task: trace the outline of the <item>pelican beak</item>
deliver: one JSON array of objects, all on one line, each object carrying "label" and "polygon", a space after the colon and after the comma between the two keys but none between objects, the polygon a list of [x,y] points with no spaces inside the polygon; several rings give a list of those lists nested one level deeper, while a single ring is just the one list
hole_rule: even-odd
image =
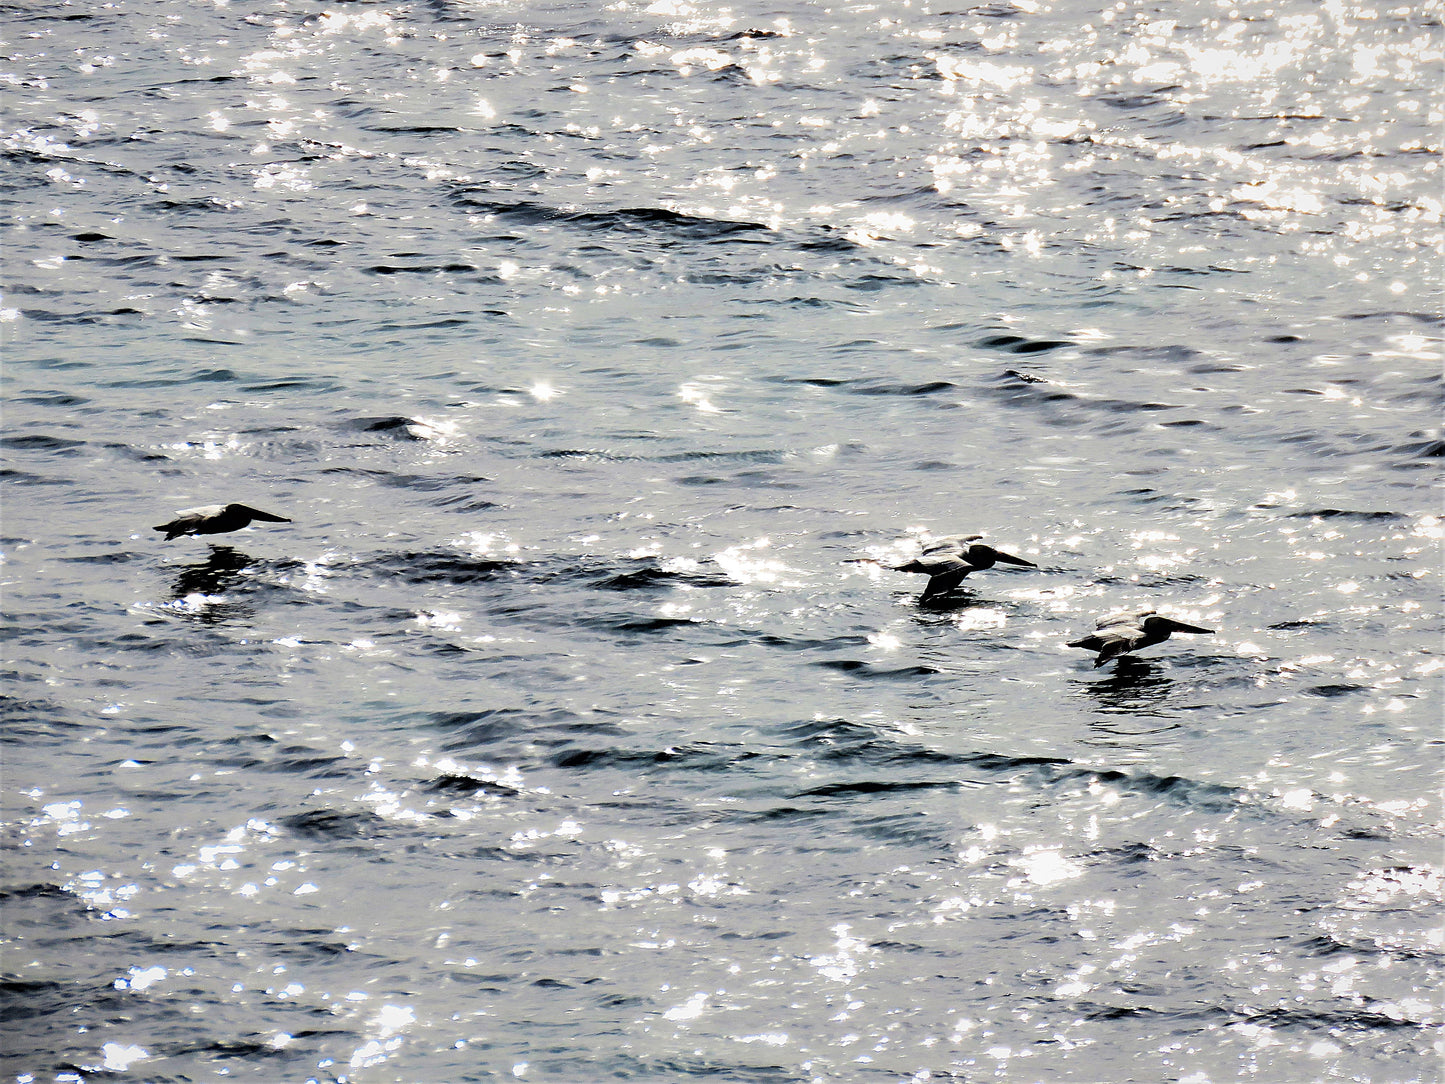
[{"label": "pelican beak", "polygon": [[271,522],[292,522],[290,519],[262,511],[252,508],[247,508],[253,519]]},{"label": "pelican beak", "polygon": [[1017,565],[1034,568],[1038,567],[1036,564],[1028,560],[1007,554],[999,551],[995,551],[995,560]]},{"label": "pelican beak", "polygon": [[1205,628],[1191,625],[1172,619],[1166,618],[1172,631],[1203,634],[1211,634],[1215,631]]}]

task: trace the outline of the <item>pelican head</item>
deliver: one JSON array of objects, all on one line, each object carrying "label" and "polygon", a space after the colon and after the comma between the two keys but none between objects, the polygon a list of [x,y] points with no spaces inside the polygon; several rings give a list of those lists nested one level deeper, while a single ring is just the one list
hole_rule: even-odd
[{"label": "pelican head", "polygon": [[1140,615],[1139,625],[1148,636],[1157,636],[1161,639],[1166,639],[1172,632],[1180,632],[1200,634],[1212,634],[1214,630],[1188,624],[1151,611]]},{"label": "pelican head", "polygon": [[965,560],[976,569],[992,568],[997,562],[1002,562],[1025,567],[1038,568],[1035,563],[1019,557],[1005,553],[983,543],[975,542],[967,547],[963,555]]}]

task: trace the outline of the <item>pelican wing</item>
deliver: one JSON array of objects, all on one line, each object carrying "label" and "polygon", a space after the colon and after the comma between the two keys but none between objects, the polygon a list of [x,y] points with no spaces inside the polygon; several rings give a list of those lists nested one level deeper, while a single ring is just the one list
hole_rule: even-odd
[{"label": "pelican wing", "polygon": [[1142,629],[1142,623],[1145,618],[1154,614],[1153,609],[1135,612],[1116,612],[1099,619],[1096,623],[1096,629],[1104,629],[1125,626],[1137,629]]},{"label": "pelican wing", "polygon": [[973,535],[965,535],[943,536],[929,541],[923,545],[922,552],[926,555],[945,552],[961,553],[966,549],[968,544],[979,540],[984,536],[975,534]]},{"label": "pelican wing", "polygon": [[166,532],[166,541],[180,536],[199,532],[209,522],[223,513],[225,506],[211,505],[179,510],[173,520],[165,524],[156,526],[153,530]]},{"label": "pelican wing", "polygon": [[975,566],[960,558],[955,557],[930,563],[938,567],[929,569],[930,579],[923,593],[920,597],[920,601],[951,591],[959,585],[971,572],[975,571]]}]

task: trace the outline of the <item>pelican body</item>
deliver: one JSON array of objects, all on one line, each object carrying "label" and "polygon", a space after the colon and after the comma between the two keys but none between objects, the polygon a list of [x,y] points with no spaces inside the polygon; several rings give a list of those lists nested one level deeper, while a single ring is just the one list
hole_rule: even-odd
[{"label": "pelican body", "polygon": [[902,565],[890,566],[892,570],[929,575],[929,581],[919,599],[922,602],[954,589],[972,572],[990,568],[1000,562],[1034,568],[1039,567],[1028,560],[1004,553],[978,541],[982,535],[948,536],[933,540],[924,545],[921,555]]},{"label": "pelican body", "polygon": [[1151,609],[1130,614],[1114,614],[1099,620],[1093,634],[1070,643],[1066,646],[1085,648],[1099,653],[1094,662],[1095,669],[1116,657],[1168,640],[1173,632],[1183,632],[1197,634],[1211,634],[1213,630],[1191,625],[1163,616]]},{"label": "pelican body", "polygon": [[157,526],[153,530],[165,532],[166,541],[185,535],[204,535],[225,533],[248,527],[253,520],[272,522],[292,522],[288,519],[237,502],[223,505],[204,506],[178,511],[175,519],[166,524]]}]

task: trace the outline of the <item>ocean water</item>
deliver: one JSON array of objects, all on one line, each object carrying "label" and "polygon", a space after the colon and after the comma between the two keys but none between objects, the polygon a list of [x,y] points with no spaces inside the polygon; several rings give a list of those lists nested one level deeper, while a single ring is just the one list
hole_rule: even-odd
[{"label": "ocean water", "polygon": [[[1442,25],[1438,7],[1349,0],[1258,5],[1027,0],[976,5],[364,3],[10,4],[5,17],[3,332],[3,1080],[188,1081],[1276,1082],[1441,1080],[1442,962],[1440,510]],[[929,535],[973,533],[1039,566],[982,570],[945,598],[919,602],[922,578],[895,571]],[[1157,609],[1206,628],[1097,669],[1074,641],[1112,610]],[[153,529],[180,508],[230,500],[291,518],[233,534],[165,541]]]}]

